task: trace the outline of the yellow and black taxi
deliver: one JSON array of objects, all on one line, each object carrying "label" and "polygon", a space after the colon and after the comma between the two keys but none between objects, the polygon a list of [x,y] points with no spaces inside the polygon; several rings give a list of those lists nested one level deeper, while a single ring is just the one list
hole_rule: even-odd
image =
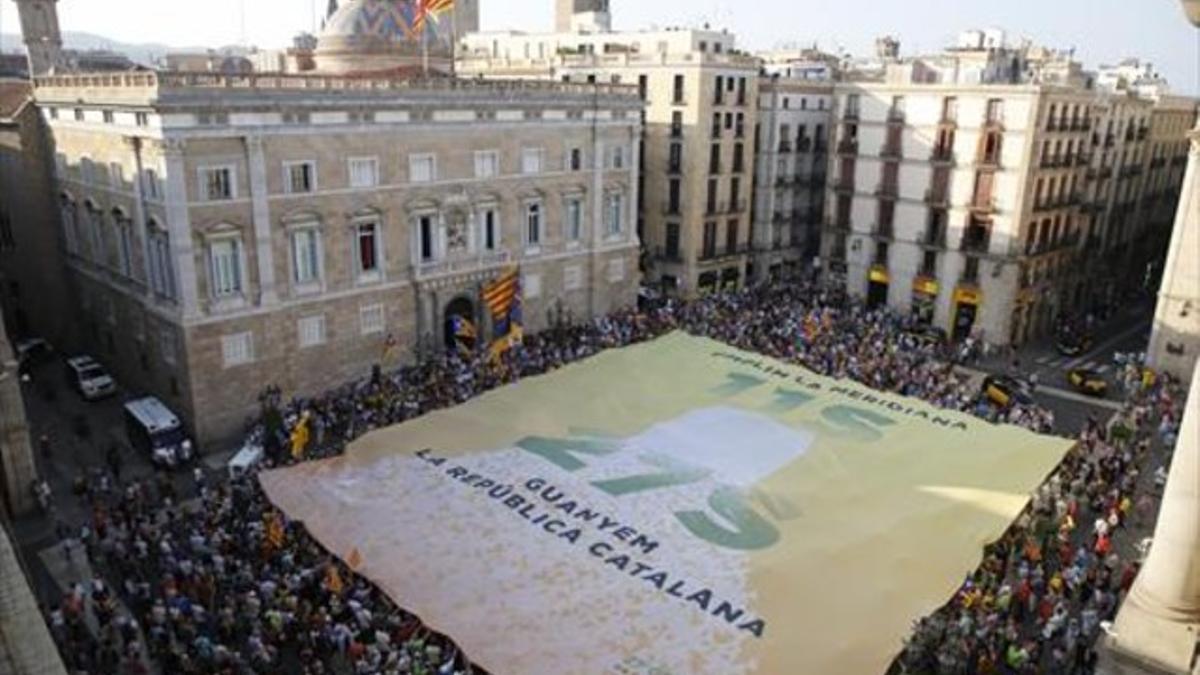
[{"label": "yellow and black taxi", "polygon": [[1067,376],[1067,381],[1073,388],[1082,393],[1091,396],[1101,397],[1106,396],[1108,388],[1108,383],[1100,374],[1094,371],[1081,368],[1069,370]]},{"label": "yellow and black taxi", "polygon": [[1028,405],[1033,402],[1031,385],[1014,377],[1001,375],[994,375],[986,377],[983,382],[981,394],[991,403],[1001,408],[1008,408],[1015,404]]}]

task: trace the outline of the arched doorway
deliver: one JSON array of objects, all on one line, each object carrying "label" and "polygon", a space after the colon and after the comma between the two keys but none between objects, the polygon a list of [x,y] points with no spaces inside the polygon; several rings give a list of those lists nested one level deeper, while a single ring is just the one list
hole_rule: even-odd
[{"label": "arched doorway", "polygon": [[455,298],[446,306],[444,314],[444,345],[449,350],[456,349],[460,344],[473,351],[477,339],[475,321],[475,312],[474,303],[466,297],[460,296]]}]

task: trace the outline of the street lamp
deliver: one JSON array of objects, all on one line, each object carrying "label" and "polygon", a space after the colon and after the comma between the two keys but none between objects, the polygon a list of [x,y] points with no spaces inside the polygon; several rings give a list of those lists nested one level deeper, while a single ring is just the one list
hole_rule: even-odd
[{"label": "street lamp", "polygon": [[1200,27],[1200,0],[1181,0],[1183,7],[1183,9],[1189,20],[1195,26]]}]

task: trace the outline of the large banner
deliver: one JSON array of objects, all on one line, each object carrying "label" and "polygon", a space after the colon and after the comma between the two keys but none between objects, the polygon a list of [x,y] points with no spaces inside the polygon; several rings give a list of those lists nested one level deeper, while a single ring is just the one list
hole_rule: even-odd
[{"label": "large banner", "polygon": [[913,620],[944,603],[980,558],[982,545],[998,537],[1026,504],[1028,495],[1061,459],[1070,444],[821,376],[711,341],[677,333],[647,344],[603,353],[582,363],[484,395],[467,404],[366,436],[342,458],[262,474],[261,481],[271,500],[428,626],[453,638],[476,663],[497,674],[880,674],[900,648]]}]

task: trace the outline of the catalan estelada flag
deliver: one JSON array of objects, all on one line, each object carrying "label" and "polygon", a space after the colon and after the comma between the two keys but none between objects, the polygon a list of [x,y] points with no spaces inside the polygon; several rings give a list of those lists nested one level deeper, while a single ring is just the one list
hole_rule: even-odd
[{"label": "catalan estelada flag", "polygon": [[518,274],[512,285],[513,290],[511,299],[507,304],[507,310],[502,314],[494,315],[493,341],[490,348],[492,357],[497,358],[518,343],[523,339],[523,319],[520,278]]},{"label": "catalan estelada flag", "polygon": [[454,9],[454,0],[417,0],[414,11],[414,15],[412,25],[414,32],[419,34],[423,31],[428,21],[432,20],[436,23],[440,14]]},{"label": "catalan estelada flag", "polygon": [[519,268],[513,267],[508,270],[497,279],[483,289],[482,298],[493,318],[498,320],[506,316],[519,292]]}]

